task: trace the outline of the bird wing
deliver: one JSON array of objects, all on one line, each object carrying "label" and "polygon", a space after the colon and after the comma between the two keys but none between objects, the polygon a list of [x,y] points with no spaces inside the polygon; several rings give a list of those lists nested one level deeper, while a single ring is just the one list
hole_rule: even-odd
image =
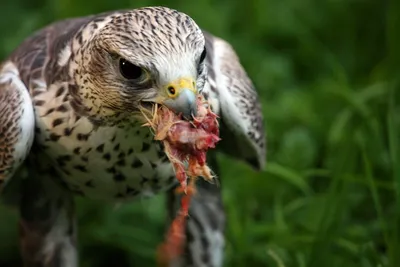
[{"label": "bird wing", "polygon": [[21,80],[19,72],[16,66],[10,61],[3,63],[0,69],[0,191],[9,179],[22,164],[29,153],[34,137],[34,130],[35,122],[32,101],[27,88]]},{"label": "bird wing", "polygon": [[60,68],[52,68],[53,72],[47,71],[46,66],[52,65],[56,66],[58,59],[55,55],[64,46],[66,42],[89,18],[82,19],[72,19],[59,22],[51,25],[37,32],[27,39],[17,48],[13,52],[8,59],[2,64],[0,64],[0,193],[6,184],[23,163],[30,151],[35,135],[35,120],[34,97],[40,93],[40,90],[47,90],[47,84],[51,84],[53,79],[57,78],[60,74]]},{"label": "bird wing", "polygon": [[266,161],[266,137],[260,101],[252,82],[249,78],[232,46],[224,40],[212,35],[207,32],[203,32],[206,39],[207,60],[208,68],[208,83],[203,90],[204,95],[210,99],[212,107],[220,117],[220,128],[222,140],[218,146],[223,152],[236,158],[243,160],[255,168],[259,170],[263,169]]}]

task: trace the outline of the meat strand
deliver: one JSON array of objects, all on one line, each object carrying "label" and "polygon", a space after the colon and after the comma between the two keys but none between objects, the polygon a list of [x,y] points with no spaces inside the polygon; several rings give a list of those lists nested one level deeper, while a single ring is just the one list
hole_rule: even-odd
[{"label": "meat strand", "polygon": [[[195,192],[195,181],[198,177],[202,177],[210,182],[214,177],[211,170],[206,163],[206,154],[209,149],[214,148],[220,140],[219,135],[219,128],[217,116],[211,109],[207,103],[200,94],[197,99],[197,116],[191,121],[183,120],[181,115],[176,114],[165,106],[155,106],[154,111],[151,118],[146,117],[148,121],[144,126],[150,126],[156,135],[154,139],[163,142],[165,152],[171,163],[174,169],[176,177],[180,184],[177,193],[182,193],[181,206],[167,233],[165,242],[159,247],[158,254],[158,260],[159,266],[167,266],[170,261],[178,257],[183,251],[185,240],[185,227],[189,209],[191,197]],[[190,183],[188,186],[188,178],[190,178]]]}]

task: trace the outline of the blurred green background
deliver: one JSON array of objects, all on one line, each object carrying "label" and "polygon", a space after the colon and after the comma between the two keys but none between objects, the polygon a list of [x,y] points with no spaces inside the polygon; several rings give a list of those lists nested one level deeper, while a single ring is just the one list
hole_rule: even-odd
[{"label": "blurred green background", "polygon": [[[5,58],[22,40],[39,27],[58,19],[95,13],[115,9],[154,5],[161,5],[175,8],[192,16],[202,28],[229,41],[240,55],[243,64],[257,87],[263,106],[268,137],[268,165],[264,172],[256,173],[245,165],[224,156],[219,157],[224,187],[223,191],[228,220],[225,266],[299,266],[303,267],[342,266],[400,266],[400,198],[399,129],[400,125],[399,92],[399,58],[400,1],[334,0],[200,0],[196,1],[170,0],[166,1],[124,0],[115,1],[103,0],[2,0],[0,12],[0,58]],[[161,196],[154,199],[118,207],[95,203],[79,199],[79,235],[82,267],[126,266],[155,266],[155,246],[163,239],[164,200]],[[0,208],[0,266],[20,266],[17,245],[16,212]]]}]

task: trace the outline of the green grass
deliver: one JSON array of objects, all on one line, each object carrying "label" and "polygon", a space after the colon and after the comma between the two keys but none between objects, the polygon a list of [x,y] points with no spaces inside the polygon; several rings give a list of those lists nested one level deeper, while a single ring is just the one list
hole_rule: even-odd
[{"label": "green grass", "polygon": [[[226,257],[226,266],[318,267],[323,266],[357,267],[400,266],[400,158],[399,53],[399,3],[395,2],[342,0],[330,1],[307,0],[301,1],[290,0],[280,1],[266,0],[172,1],[128,0],[114,1],[41,0],[34,2],[15,0],[4,5],[0,19],[0,32],[2,39],[0,54],[4,57],[26,36],[35,29],[55,19],[92,13],[113,9],[152,5],[167,5],[188,13],[203,27],[231,42],[240,56],[243,64],[257,87],[263,104],[268,140],[268,163],[265,172],[257,173],[245,165],[223,155],[219,156],[224,189],[224,198],[228,219]],[[79,236],[82,267],[110,266],[118,260],[123,262],[122,266],[154,266],[154,249],[163,237],[164,203],[162,195],[155,199],[118,207],[79,200]],[[1,209],[0,215],[0,265],[17,261],[15,213]]]}]

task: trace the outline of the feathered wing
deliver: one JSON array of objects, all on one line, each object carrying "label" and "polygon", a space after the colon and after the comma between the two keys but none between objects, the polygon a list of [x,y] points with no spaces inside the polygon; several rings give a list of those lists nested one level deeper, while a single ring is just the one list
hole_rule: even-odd
[{"label": "feathered wing", "polygon": [[60,70],[56,69],[50,74],[45,72],[45,65],[56,65],[58,58],[51,60],[49,55],[56,53],[65,45],[66,41],[89,19],[85,17],[80,19],[72,19],[59,22],[51,25],[35,33],[21,44],[0,67],[0,192],[6,193],[2,189],[22,164],[28,155],[34,141],[35,121],[33,102],[33,95],[38,94],[35,91],[39,84],[45,87],[50,77],[59,76]]},{"label": "feathered wing", "polygon": [[[44,98],[41,94],[50,90],[50,86],[67,78],[67,68],[64,68],[57,63],[64,60],[70,51],[64,50],[66,46],[83,25],[89,21],[91,17],[70,19],[54,23],[38,31],[24,41],[10,56],[8,62],[0,73],[0,145],[16,149],[12,162],[0,161],[0,169],[18,166],[28,154],[35,130],[34,108],[32,106],[32,101],[35,105],[35,112],[40,113],[40,107],[44,106],[51,109],[53,99],[50,97]],[[54,170],[35,166],[36,161],[28,160],[29,175],[19,179],[9,179],[12,174],[7,174],[4,179],[11,180],[1,195],[5,202],[18,207],[19,211],[19,245],[23,265],[27,267],[40,266],[45,267],[54,266],[77,267],[76,230],[73,196],[61,186],[53,180]],[[8,132],[12,139],[8,138],[1,139],[3,132]],[[11,121],[11,126],[2,126]],[[0,149],[0,160],[3,155]],[[15,178],[21,178],[17,174]],[[31,156],[35,156],[34,151]]]},{"label": "feathered wing", "polygon": [[5,185],[24,161],[29,153],[34,137],[34,126],[35,122],[32,102],[28,90],[20,78],[18,70],[12,62],[6,62],[0,69],[0,193]]},{"label": "feathered wing", "polygon": [[259,170],[263,169],[266,159],[266,137],[261,107],[257,93],[252,82],[249,78],[232,46],[225,41],[204,31],[206,41],[208,72],[208,82],[203,91],[206,97],[213,99],[212,104],[214,111],[220,116],[221,142],[216,146],[222,151],[233,157],[243,160],[248,163],[253,167]]}]

